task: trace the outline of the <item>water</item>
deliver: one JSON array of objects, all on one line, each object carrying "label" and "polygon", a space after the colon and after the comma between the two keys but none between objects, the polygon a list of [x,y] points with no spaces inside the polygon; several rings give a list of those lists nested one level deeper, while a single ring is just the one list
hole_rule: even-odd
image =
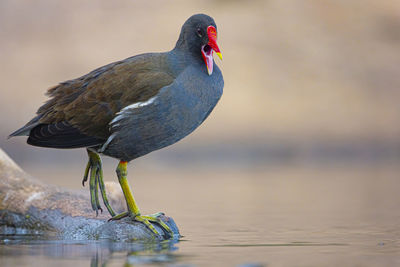
[{"label": "water", "polygon": [[267,168],[211,171],[189,170],[173,173],[169,171],[144,171],[132,174],[130,181],[143,213],[163,211],[174,218],[184,236],[178,243],[167,242],[160,244],[116,243],[105,240],[91,241],[69,241],[49,240],[44,237],[20,236],[2,236],[0,244],[0,266],[7,266],[111,266],[344,266],[400,266],[400,218],[399,175],[400,167],[396,164],[367,166],[287,166],[283,168]]}]

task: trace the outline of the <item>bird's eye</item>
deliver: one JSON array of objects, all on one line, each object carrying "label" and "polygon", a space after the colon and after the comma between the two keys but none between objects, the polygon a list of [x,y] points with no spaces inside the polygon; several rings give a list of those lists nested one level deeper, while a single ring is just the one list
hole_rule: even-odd
[{"label": "bird's eye", "polygon": [[200,28],[197,28],[197,34],[200,38],[201,37],[203,36],[202,32]]}]

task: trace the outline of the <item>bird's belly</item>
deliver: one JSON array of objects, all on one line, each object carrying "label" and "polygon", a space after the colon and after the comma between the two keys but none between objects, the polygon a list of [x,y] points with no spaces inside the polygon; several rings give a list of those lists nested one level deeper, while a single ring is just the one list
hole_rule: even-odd
[{"label": "bird's belly", "polygon": [[146,109],[139,110],[135,113],[130,114],[123,126],[115,134],[112,141],[102,153],[122,160],[129,161],[151,152],[173,144],[186,136],[196,129],[204,120],[216,104],[219,99],[214,97],[200,98],[193,96],[180,99],[171,98],[162,102],[159,102],[155,105]]}]

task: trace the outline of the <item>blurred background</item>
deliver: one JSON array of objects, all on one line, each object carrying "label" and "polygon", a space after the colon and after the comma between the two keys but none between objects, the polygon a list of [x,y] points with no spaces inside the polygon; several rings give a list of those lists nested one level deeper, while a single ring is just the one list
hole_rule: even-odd
[{"label": "blurred background", "polygon": [[0,1],[1,96],[0,109],[1,118],[0,145],[21,164],[55,163],[76,160],[77,152],[61,152],[49,149],[32,148],[24,144],[24,138],[6,139],[7,135],[27,122],[46,99],[45,90],[59,82],[78,77],[102,65],[144,52],[169,50],[174,46],[182,24],[191,14],[204,12],[214,17],[219,27],[219,41],[224,57],[223,62],[216,60],[223,72],[225,81],[224,96],[211,116],[203,126],[177,145],[148,156],[146,162],[157,160],[155,164],[168,165],[185,160],[185,166],[201,164],[214,165],[216,159],[229,167],[245,167],[256,164],[333,160],[337,161],[382,160],[400,156],[400,75],[399,71],[400,53],[400,4],[395,1],[264,1],[219,1],[111,1],[88,2],[74,1]]},{"label": "blurred background", "polygon": [[[216,62],[222,70],[225,81],[224,95],[215,110],[200,128],[177,144],[139,159],[130,164],[130,182],[138,187],[137,193],[146,210],[161,209],[167,211],[190,233],[190,218],[184,216],[190,209],[181,203],[207,197],[212,211],[199,210],[206,214],[226,211],[232,198],[239,197],[244,209],[265,214],[300,211],[308,216],[332,214],[345,225],[367,221],[375,225],[400,222],[398,207],[400,201],[396,196],[399,187],[400,139],[400,2],[395,0],[377,1],[370,0],[246,1],[213,0],[203,1],[49,1],[4,1],[0,1],[0,119],[0,146],[29,173],[47,182],[71,188],[80,188],[80,182],[87,159],[84,149],[62,151],[28,146],[24,137],[7,139],[8,134],[26,123],[46,99],[45,90],[59,82],[78,77],[102,65],[144,52],[166,51],[174,48],[182,23],[193,13],[206,13],[213,16],[218,26],[218,40],[224,59]],[[154,190],[162,195],[164,186],[174,188],[172,200],[151,200],[145,193]],[[105,158],[106,180],[115,181],[116,160]],[[154,189],[149,183],[160,183],[162,188]],[[301,216],[297,216],[295,222],[302,226]],[[239,220],[238,228],[247,224]],[[328,216],[327,225],[335,220]]]}]

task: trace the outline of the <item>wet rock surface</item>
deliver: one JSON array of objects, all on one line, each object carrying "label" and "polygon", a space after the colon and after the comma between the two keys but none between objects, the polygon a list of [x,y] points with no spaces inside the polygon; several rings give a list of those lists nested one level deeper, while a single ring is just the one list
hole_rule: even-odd
[{"label": "wet rock surface", "polygon": [[[106,239],[118,241],[151,240],[161,240],[169,238],[158,225],[154,224],[156,230],[160,233],[160,237],[156,237],[142,224],[127,218],[117,221],[108,222],[109,217],[106,212],[97,216],[90,208],[89,194],[84,194],[78,191],[72,191],[49,185],[44,184],[28,175],[0,149],[0,234],[7,235],[22,234],[55,236],[57,238],[71,240],[85,240]],[[114,204],[114,208],[118,213],[124,210],[122,193],[114,190],[110,190],[114,193],[109,195],[109,199]],[[161,214],[160,218],[174,231],[174,237],[179,238],[179,231],[173,219]],[[116,186],[110,184],[107,186]]]}]

